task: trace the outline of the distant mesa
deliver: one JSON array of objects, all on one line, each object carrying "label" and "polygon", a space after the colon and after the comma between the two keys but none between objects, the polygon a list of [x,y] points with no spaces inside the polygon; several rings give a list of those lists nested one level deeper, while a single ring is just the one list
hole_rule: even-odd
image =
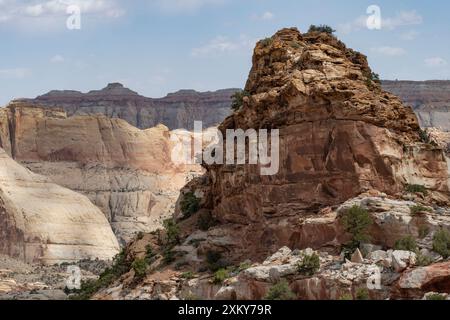
[{"label": "distant mesa", "polygon": [[123,119],[132,125],[141,129],[147,129],[162,123],[172,130],[179,129],[193,130],[194,121],[203,121],[204,128],[217,125],[230,114],[231,97],[238,89],[228,89],[209,92],[198,92],[194,90],[180,90],[161,98],[149,98],[127,88],[122,83],[110,83],[105,88],[84,93],[71,90],[53,90],[34,99],[21,99],[16,101],[24,102],[28,105],[51,108],[62,108],[69,116],[102,114],[109,117]]}]

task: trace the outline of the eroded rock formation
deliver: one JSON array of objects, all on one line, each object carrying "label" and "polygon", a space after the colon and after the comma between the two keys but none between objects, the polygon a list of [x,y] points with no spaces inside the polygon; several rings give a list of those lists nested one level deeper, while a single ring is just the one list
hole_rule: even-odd
[{"label": "eroded rock formation", "polygon": [[[449,294],[448,259],[434,252],[434,235],[450,229],[449,190],[448,168],[442,144],[436,144],[422,135],[417,119],[411,108],[403,105],[398,98],[382,90],[373,80],[365,56],[347,48],[333,36],[323,33],[301,34],[297,29],[284,29],[257,45],[242,107],[222,123],[219,129],[280,129],[280,171],[274,176],[261,176],[257,165],[207,165],[206,179],[196,179],[186,186],[187,190],[203,195],[199,212],[179,219],[179,241],[175,243],[166,235],[149,234],[132,242],[126,250],[128,264],[141,258],[148,262],[146,275],[139,281],[133,267],[94,296],[98,299],[266,299],[271,288],[285,281],[282,291],[294,299],[422,299],[434,291]],[[351,237],[342,220],[352,207],[363,212],[371,222],[366,232],[370,243],[358,243],[358,249],[351,248],[351,260],[346,251]],[[414,239],[410,249],[395,248],[399,240]],[[316,262],[312,272],[310,259],[305,274],[305,257],[314,257]]]},{"label": "eroded rock formation", "polygon": [[110,260],[118,253],[119,245],[109,223],[102,212],[90,202],[88,198],[70,190],[59,186],[42,176],[35,174],[21,166],[9,157],[6,152],[0,149],[0,253],[31,263],[37,263],[50,264],[77,261],[83,259],[97,259]]},{"label": "eroded rock formation", "polygon": [[113,118],[119,118],[124,120],[136,127],[143,129],[151,128],[159,124],[164,124],[172,130],[181,128],[192,130],[194,126],[194,121],[202,121],[205,128],[219,124],[224,118],[230,114],[231,96],[238,89],[228,89],[211,92],[200,93],[193,90],[183,90],[170,94],[163,98],[155,99],[144,97],[118,83],[114,83],[101,90],[93,91],[85,94],[77,91],[53,91],[33,99],[23,99],[28,105],[63,108],[69,116],[78,115],[90,115],[101,114]]},{"label": "eroded rock formation", "polygon": [[450,131],[450,81],[435,81],[383,81],[383,89],[396,95],[402,99],[404,103],[412,106],[418,117],[421,125],[424,127],[434,127],[444,131]]},{"label": "eroded rock formation", "polygon": [[163,220],[173,213],[180,190],[192,176],[201,173],[199,166],[174,165],[171,160],[172,144],[168,128],[162,125],[146,130],[140,130],[119,119],[112,119],[105,116],[80,116],[68,117],[65,112],[52,109],[33,107],[23,103],[13,103],[7,108],[0,110],[0,145],[15,159],[34,172],[50,178],[53,182],[85,195],[104,212],[111,224],[119,240],[123,244],[130,240],[138,231],[149,232],[160,227]]},{"label": "eroded rock formation", "polygon": [[[224,121],[220,127],[223,132],[227,129],[271,128],[280,130],[280,169],[277,175],[265,177],[259,175],[259,167],[250,165],[236,166],[231,170],[226,166],[208,166],[208,175],[212,183],[211,202],[214,215],[220,222],[241,225],[241,249],[252,247],[253,254],[261,250],[263,256],[280,246],[295,242],[296,231],[288,232],[294,221],[315,213],[325,206],[336,205],[373,188],[391,195],[401,193],[407,184],[423,185],[435,192],[437,201],[448,201],[448,169],[442,149],[422,142],[419,136],[419,124],[411,108],[402,104],[398,98],[382,90],[380,86],[370,79],[371,71],[364,56],[350,49],[329,34],[301,34],[295,29],[284,29],[273,36],[270,41],[262,41],[257,44],[253,59],[253,65],[245,90],[251,95],[245,98],[242,108]],[[292,221],[286,222],[288,216]]]}]

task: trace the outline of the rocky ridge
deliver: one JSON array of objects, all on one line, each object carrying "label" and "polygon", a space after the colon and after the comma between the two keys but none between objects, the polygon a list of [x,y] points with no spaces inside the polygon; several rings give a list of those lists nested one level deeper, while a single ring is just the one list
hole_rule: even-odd
[{"label": "rocky ridge", "polygon": [[450,81],[440,81],[434,80],[432,81],[383,81],[382,84],[385,90],[394,94],[401,98],[403,102],[413,107],[413,108],[417,115],[421,125],[426,128],[436,128],[446,132],[450,131]]},{"label": "rocky ridge", "polygon": [[[257,44],[242,107],[221,124],[220,129],[280,129],[280,171],[274,176],[262,177],[258,165],[206,165],[206,176],[187,185],[185,189],[200,197],[200,209],[196,214],[178,215],[177,224],[167,225],[165,233],[148,234],[130,243],[125,250],[128,270],[93,296],[97,299],[259,299],[270,297],[273,287],[283,291],[287,299],[427,299],[437,292],[446,298],[450,292],[449,259],[434,252],[436,234],[450,230],[448,163],[442,147],[424,138],[412,109],[402,104],[398,98],[384,91],[373,78],[365,56],[348,48],[334,37],[324,33],[301,34],[297,29],[284,29]],[[366,244],[360,241],[349,257],[347,252],[350,235],[343,221],[353,208],[368,215],[369,225]],[[406,240],[415,239],[408,249],[395,249]],[[375,271],[378,275],[376,288],[369,286]]]},{"label": "rocky ridge", "polygon": [[140,129],[147,129],[162,124],[166,125],[170,130],[181,129],[193,130],[194,121],[203,121],[204,128],[214,126],[220,123],[224,118],[230,114],[231,96],[238,89],[227,89],[202,93],[191,90],[181,90],[158,99],[144,97],[118,83],[112,83],[103,89],[83,93],[76,91],[52,91],[33,99],[24,99],[18,100],[29,105],[51,108],[62,108],[69,116],[78,115],[92,115],[101,114],[113,118],[119,118]]}]

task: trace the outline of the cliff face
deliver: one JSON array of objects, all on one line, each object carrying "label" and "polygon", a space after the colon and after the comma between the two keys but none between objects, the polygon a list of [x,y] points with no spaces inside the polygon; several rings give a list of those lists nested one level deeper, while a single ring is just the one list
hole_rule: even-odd
[{"label": "cliff face", "polygon": [[434,127],[444,131],[450,131],[450,81],[425,81],[421,82],[417,81],[383,81],[382,85],[385,90],[394,94],[401,98],[403,102],[411,106],[412,106],[418,117],[420,122],[423,127]]},{"label": "cliff face", "polygon": [[[412,109],[402,104],[397,97],[382,90],[380,85],[373,81],[365,56],[347,48],[333,36],[323,33],[302,34],[296,29],[284,29],[257,44],[242,106],[221,124],[220,129],[224,134],[227,129],[280,129],[280,171],[273,176],[261,176],[258,165],[205,165],[207,172],[205,178],[193,180],[183,191],[191,191],[200,198],[200,211],[178,219],[178,238],[173,238],[174,228],[160,234],[148,234],[131,242],[126,248],[125,256],[129,264],[137,259],[148,261],[147,274],[137,276],[133,268],[95,295],[95,299],[265,299],[273,286],[282,280],[286,280],[286,292],[301,300],[357,298],[362,289],[372,299],[422,298],[430,291],[450,294],[450,263],[434,249],[433,240],[437,232],[450,231],[449,187],[450,183],[448,164],[441,145],[426,142]],[[350,247],[351,234],[345,231],[344,217],[357,220],[354,227],[367,234],[366,243],[355,238]],[[416,243],[417,249],[396,250],[397,241],[412,238]],[[407,184],[423,185],[419,192],[406,188]],[[145,254],[148,247],[153,249],[151,259]]]},{"label": "cliff face", "polygon": [[53,264],[57,263],[78,261],[82,259],[98,259],[111,260],[118,252],[119,246],[115,236],[107,220],[100,210],[96,207],[84,196],[52,183],[49,179],[35,174],[21,166],[10,158],[1,148],[0,150],[0,253],[31,263]]},{"label": "cliff face", "polygon": [[232,171],[228,166],[208,166],[208,175],[212,183],[211,200],[214,216],[222,222],[236,224],[243,227],[240,248],[252,247],[253,255],[260,250],[262,255],[277,249],[281,245],[291,245],[301,240],[294,230],[299,218],[312,214],[325,207],[339,204],[366,191],[374,189],[392,195],[401,194],[407,184],[420,184],[436,192],[438,198],[448,200],[448,169],[442,150],[421,142],[418,132],[419,124],[411,108],[402,104],[398,98],[382,90],[380,86],[368,78],[371,72],[364,56],[347,48],[333,37],[326,34],[301,35],[296,29],[286,29],[279,32],[269,41],[258,42],[254,53],[252,69],[245,90],[251,95],[245,98],[242,108],[224,121],[220,127],[223,132],[227,129],[271,128],[280,130],[280,170],[275,176],[259,176],[259,167],[250,165],[234,166]]},{"label": "cliff face", "polygon": [[171,160],[172,144],[170,140],[170,132],[167,127],[161,126],[145,130],[136,129],[121,119],[112,119],[105,116],[80,116],[68,117],[64,111],[33,107],[23,103],[15,103],[0,111],[0,147],[4,148],[13,158],[34,172],[50,178],[55,183],[85,195],[101,209],[111,224],[118,238],[123,244],[128,241],[139,231],[150,232],[159,227],[164,219],[173,213],[180,189],[188,181],[190,176],[200,173],[200,167],[187,167],[174,165]]},{"label": "cliff face", "polygon": [[164,124],[172,130],[181,128],[192,130],[196,119],[203,121],[204,127],[214,126],[220,123],[224,118],[230,114],[231,96],[237,89],[229,89],[212,92],[201,93],[191,90],[182,90],[159,99],[147,98],[139,95],[135,92],[123,87],[120,83],[110,84],[102,90],[89,92],[85,94],[75,91],[52,91],[35,99],[27,99],[21,100],[29,105],[63,108],[69,116],[78,115],[88,115],[101,114],[113,118],[119,118],[140,129],[145,129],[153,127],[159,124]]}]

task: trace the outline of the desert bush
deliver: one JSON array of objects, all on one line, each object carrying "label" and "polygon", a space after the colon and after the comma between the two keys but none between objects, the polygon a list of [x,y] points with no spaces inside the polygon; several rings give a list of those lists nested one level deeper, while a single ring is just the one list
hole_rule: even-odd
[{"label": "desert bush", "polygon": [[227,279],[230,277],[230,273],[227,269],[221,268],[214,273],[213,282],[215,284],[221,284]]},{"label": "desert bush", "polygon": [[181,274],[181,278],[189,280],[194,278],[195,276],[193,272],[191,271],[187,271],[189,272],[183,272],[185,273]]},{"label": "desert bush", "polygon": [[206,258],[207,266],[210,271],[215,272],[220,269],[228,266],[226,262],[223,260],[222,255],[220,252],[214,251],[208,251],[206,254]]},{"label": "desert bush", "polygon": [[271,287],[268,292],[265,298],[265,300],[280,300],[282,301],[293,300],[296,298],[295,294],[291,290],[287,281],[283,279],[279,282]]},{"label": "desert bush", "polygon": [[243,105],[244,101],[244,97],[248,97],[251,94],[244,90],[243,91],[239,91],[235,93],[231,96],[232,100],[232,104],[231,107],[234,111],[238,111]]},{"label": "desert bush", "polygon": [[342,218],[342,224],[346,232],[350,234],[352,238],[350,243],[346,244],[344,247],[346,252],[354,252],[362,243],[369,242],[370,238],[368,234],[369,229],[373,222],[368,211],[359,206],[355,205],[345,213]]},{"label": "desert bush", "polygon": [[153,249],[151,245],[149,244],[145,246],[146,252],[145,259],[148,264],[151,264],[156,256],[156,255],[153,251]]},{"label": "desert bush", "polygon": [[444,229],[440,229],[434,236],[433,241],[433,250],[437,253],[441,255],[444,259],[446,259],[450,257],[450,232]]},{"label": "desert bush", "polygon": [[361,288],[357,290],[356,295],[356,300],[370,300],[369,290],[368,292],[368,290],[364,288]]},{"label": "desert bush", "polygon": [[180,240],[180,231],[179,227],[175,221],[174,219],[168,219],[163,222],[163,224],[166,234],[166,244],[170,246],[173,246],[179,244]]},{"label": "desert bush", "polygon": [[432,213],[433,211],[432,209],[421,205],[417,205],[410,208],[411,214],[415,215],[418,214],[425,212],[428,212]]},{"label": "desert bush", "polygon": [[394,246],[395,250],[401,250],[415,252],[417,249],[417,244],[415,239],[411,236],[408,236],[398,240]]},{"label": "desert bush", "polygon": [[417,259],[416,264],[419,266],[428,266],[432,264],[433,263],[433,259],[430,257],[426,255],[424,255],[419,252],[417,255]]},{"label": "desert bush", "polygon": [[349,293],[347,293],[342,295],[341,295],[339,299],[339,300],[344,301],[349,301],[353,300],[353,296]]},{"label": "desert bush", "polygon": [[419,238],[422,239],[426,238],[430,232],[430,228],[428,226],[424,225],[423,225],[421,226],[420,226],[418,231],[419,235]]},{"label": "desert bush", "polygon": [[446,297],[444,295],[436,293],[432,294],[428,296],[427,296],[426,300],[435,301],[446,300]]},{"label": "desert bush", "polygon": [[184,195],[183,198],[180,203],[180,207],[183,214],[184,218],[188,218],[198,211],[200,208],[200,199],[196,197],[194,193],[193,192],[189,192]]},{"label": "desert bush", "polygon": [[136,277],[141,278],[142,278],[146,275],[147,267],[147,263],[145,259],[137,258],[139,259],[134,260],[134,261],[131,266],[135,272]]},{"label": "desert bush", "polygon": [[252,266],[251,262],[245,261],[247,262],[243,262],[236,268],[236,272],[239,273],[248,269],[252,267]]},{"label": "desert bush", "polygon": [[431,141],[430,136],[427,130],[419,129],[419,136],[422,142],[425,143],[430,143]]},{"label": "desert bush", "polygon": [[421,185],[413,184],[411,185],[407,185],[406,190],[409,193],[420,193],[427,196],[428,192],[425,186]]},{"label": "desert bush", "polygon": [[323,33],[332,34],[337,31],[335,30],[331,27],[327,25],[321,24],[323,25],[311,25],[309,28],[308,33]]},{"label": "desert bush", "polygon": [[265,47],[269,46],[273,43],[273,39],[269,37],[270,38],[266,38],[262,40],[261,41],[262,45]]},{"label": "desert bush", "polygon": [[91,280],[82,282],[80,290],[74,290],[67,293],[72,293],[75,294],[69,298],[72,300],[88,300],[97,292],[103,288],[106,288],[119,278],[130,270],[130,264],[126,258],[126,253],[125,249],[122,249],[121,252],[114,257],[112,266],[104,271],[97,280]]},{"label": "desert bush", "polygon": [[304,256],[302,261],[298,263],[297,268],[299,273],[303,275],[311,276],[315,274],[320,268],[320,260],[318,255],[314,253],[314,254],[310,255],[306,255]]},{"label": "desert bush", "polygon": [[163,250],[162,254],[163,258],[163,262],[167,265],[170,264],[175,261],[175,254],[172,250],[172,248],[167,248]]}]

